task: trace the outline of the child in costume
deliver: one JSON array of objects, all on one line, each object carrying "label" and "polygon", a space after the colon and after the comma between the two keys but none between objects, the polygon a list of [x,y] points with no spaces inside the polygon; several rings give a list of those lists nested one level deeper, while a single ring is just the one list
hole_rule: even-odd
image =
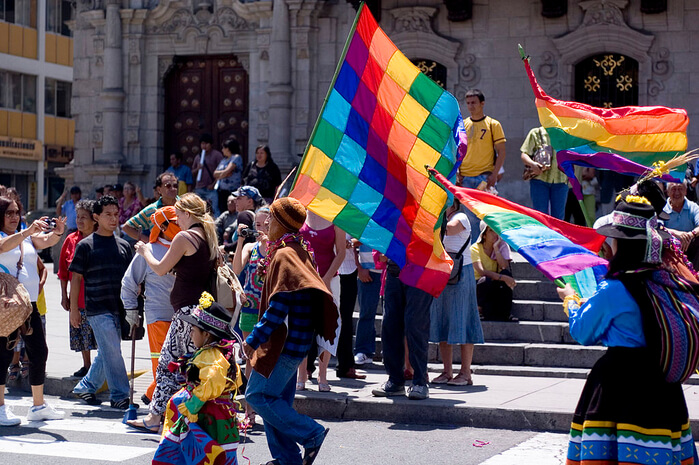
[{"label": "child in costume", "polygon": [[168,402],[162,438],[152,464],[185,465],[204,464],[237,465],[237,451],[239,436],[236,414],[238,409],[234,399],[242,382],[239,368],[235,361],[233,335],[229,325],[231,317],[222,306],[215,302],[210,294],[204,292],[192,314],[182,316],[192,326],[191,335],[196,351],[181,358],[177,363],[171,362],[170,369],[178,373],[178,379],[183,386]]}]

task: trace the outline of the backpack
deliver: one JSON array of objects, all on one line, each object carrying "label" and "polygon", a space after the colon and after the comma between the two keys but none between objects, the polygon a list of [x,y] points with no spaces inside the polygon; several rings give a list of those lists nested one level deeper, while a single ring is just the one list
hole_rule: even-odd
[{"label": "backpack", "polygon": [[684,279],[665,270],[657,270],[652,272],[650,280],[646,281],[646,293],[649,300],[660,331],[660,366],[668,383],[680,383],[686,381],[695,371],[699,365],[699,288]]}]

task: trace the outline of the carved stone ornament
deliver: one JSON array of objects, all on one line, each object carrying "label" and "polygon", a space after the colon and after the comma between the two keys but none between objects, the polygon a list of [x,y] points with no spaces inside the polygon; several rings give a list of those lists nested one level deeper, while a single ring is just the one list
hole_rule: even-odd
[{"label": "carved stone ornament", "polygon": [[476,63],[477,60],[474,54],[464,54],[462,58],[457,62],[461,63],[461,68],[459,74],[459,81],[456,87],[455,97],[461,102],[465,97],[466,92],[471,88],[475,87],[480,81],[481,75],[479,66]]},{"label": "carved stone ornament", "polygon": [[162,84],[165,78],[174,65],[173,56],[162,56],[158,58],[158,70],[159,82]]},{"label": "carved stone ornament", "polygon": [[558,65],[555,54],[549,51],[547,51],[542,54],[541,63],[538,68],[537,77],[538,81],[544,86],[548,95],[555,98],[561,98],[561,83],[558,77]]},{"label": "carved stone ornament", "polygon": [[670,50],[664,47],[659,47],[650,53],[652,60],[652,77],[648,82],[648,87],[647,91],[649,96],[653,98],[657,97],[665,88],[664,81],[668,79],[673,74],[674,68],[672,63],[670,60]]},{"label": "carved stone ornament", "polygon": [[390,11],[394,18],[394,30],[396,33],[407,32],[418,32],[433,33],[431,22],[431,18],[435,11],[435,8],[425,7],[409,7],[405,8],[395,8]]},{"label": "carved stone ornament", "polygon": [[619,26],[626,26],[623,16],[622,11],[628,4],[628,0],[588,0],[580,2],[580,6],[584,11],[583,25],[588,26],[596,24],[611,24]]},{"label": "carved stone ornament", "polygon": [[211,14],[206,10],[199,10],[195,15],[190,8],[180,8],[172,13],[165,13],[146,28],[149,34],[171,34],[175,33],[181,36],[186,28],[193,28],[197,30],[202,34],[206,34],[207,29],[213,26],[217,26],[225,32],[254,29],[255,25],[250,23],[236,13],[232,8],[226,7],[216,8],[215,14]]}]

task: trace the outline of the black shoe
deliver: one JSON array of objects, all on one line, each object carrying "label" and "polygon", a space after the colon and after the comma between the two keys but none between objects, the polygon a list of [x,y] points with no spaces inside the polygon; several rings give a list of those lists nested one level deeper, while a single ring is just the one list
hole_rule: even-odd
[{"label": "black shoe", "polygon": [[[130,404],[129,400],[130,399],[126,398],[119,401],[110,401],[110,406],[113,408],[121,410],[126,410],[129,408]],[[136,407],[134,408],[139,408],[138,404],[132,404]]]},{"label": "black shoe", "polygon": [[324,441],[329,431],[329,428],[326,428],[323,434],[323,441],[318,446],[311,448],[306,448],[304,454],[302,465],[312,465],[315,460]]},{"label": "black shoe", "polygon": [[150,404],[151,400],[146,394],[143,394],[141,397],[142,402],[146,405],[146,406]]},{"label": "black shoe", "polygon": [[97,398],[94,393],[76,393],[76,396],[83,400],[86,404],[91,405],[99,405],[102,403]]},{"label": "black shoe", "polygon": [[73,374],[73,377],[82,378],[88,374],[89,368],[84,366],[77,371]]}]

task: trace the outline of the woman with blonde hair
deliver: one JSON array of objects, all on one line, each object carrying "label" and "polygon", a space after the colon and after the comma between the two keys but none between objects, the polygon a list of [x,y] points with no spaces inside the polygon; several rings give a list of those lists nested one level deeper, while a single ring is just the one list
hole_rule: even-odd
[{"label": "woman with blonde hair", "polygon": [[208,291],[210,279],[216,268],[218,253],[218,242],[214,220],[207,211],[205,201],[193,193],[187,193],[180,197],[175,204],[177,222],[181,229],[175,236],[167,252],[159,262],[141,241],[135,247],[138,254],[142,255],[153,271],[161,276],[173,270],[177,273],[170,299],[175,313],[163,345],[156,372],[156,386],[149,408],[149,414],[142,419],[128,421],[129,426],[149,432],[157,433],[169,399],[179,388],[175,375],[168,370],[168,364],[185,354],[196,351],[190,336],[191,325],[181,318],[186,315],[190,315],[203,291]]}]

